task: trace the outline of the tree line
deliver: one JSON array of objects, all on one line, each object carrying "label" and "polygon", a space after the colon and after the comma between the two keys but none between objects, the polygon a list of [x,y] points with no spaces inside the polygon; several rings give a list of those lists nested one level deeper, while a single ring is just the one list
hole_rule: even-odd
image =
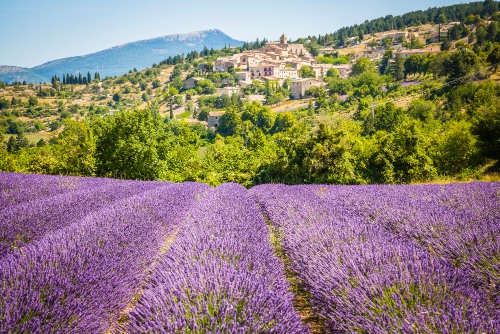
[{"label": "tree line", "polygon": [[[329,183],[348,184],[425,182],[445,177],[464,178],[478,177],[489,162],[498,163],[500,156],[500,88],[492,82],[486,81],[437,90],[429,96],[414,100],[408,107],[402,108],[390,102],[381,103],[372,110],[369,97],[360,97],[357,110],[352,118],[328,112],[330,101],[296,112],[274,113],[269,108],[256,103],[245,103],[236,96],[225,101],[224,112],[217,133],[202,125],[189,125],[180,120],[160,118],[157,104],[152,103],[147,110],[129,110],[107,117],[84,121],[64,120],[64,131],[50,142],[29,147],[22,135],[8,141],[9,147],[0,147],[0,170],[50,174],[98,176],[148,180],[199,181],[215,185],[225,182],[236,182],[248,186],[262,183],[279,182],[289,184],[314,183]],[[327,121],[320,121],[322,115],[330,115]]]},{"label": "tree line", "polygon": [[[51,78],[51,84],[54,86],[58,84],[58,83],[62,83],[63,85],[70,84],[88,84],[92,82],[93,82],[92,76],[90,72],[88,71],[86,75],[82,75],[79,71],[78,75],[75,75],[68,73],[62,75],[62,81],[59,76],[55,75]],[[97,72],[95,72],[94,77],[94,81],[100,81],[100,74]]]},{"label": "tree line", "polygon": [[463,22],[469,17],[489,18],[499,10],[499,6],[497,1],[489,0],[481,2],[475,2],[467,4],[459,4],[437,8],[430,8],[426,10],[413,11],[402,15],[396,16],[390,15],[351,26],[342,28],[334,32],[323,35],[309,37],[313,42],[323,46],[330,45],[342,46],[347,38],[354,37],[359,37],[363,39],[365,35],[377,33],[396,29],[399,30],[409,27],[432,23],[442,23],[443,16],[447,21],[458,21]]}]

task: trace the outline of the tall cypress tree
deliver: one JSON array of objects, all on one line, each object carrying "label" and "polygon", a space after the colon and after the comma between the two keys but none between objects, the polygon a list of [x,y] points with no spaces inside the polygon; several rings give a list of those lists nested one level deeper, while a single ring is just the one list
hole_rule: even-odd
[{"label": "tall cypress tree", "polygon": [[8,141],[7,146],[7,151],[11,153],[16,151],[17,149],[16,141],[14,137],[12,136],[11,136]]},{"label": "tall cypress tree", "polygon": [[87,77],[87,83],[91,83],[92,82],[92,78],[90,73],[88,70]]}]

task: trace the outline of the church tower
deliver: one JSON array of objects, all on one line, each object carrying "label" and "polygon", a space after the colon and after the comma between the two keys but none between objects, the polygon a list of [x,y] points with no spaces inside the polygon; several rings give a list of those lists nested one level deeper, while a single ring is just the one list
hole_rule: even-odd
[{"label": "church tower", "polygon": [[284,33],[280,38],[280,44],[288,44],[287,42],[287,38]]}]

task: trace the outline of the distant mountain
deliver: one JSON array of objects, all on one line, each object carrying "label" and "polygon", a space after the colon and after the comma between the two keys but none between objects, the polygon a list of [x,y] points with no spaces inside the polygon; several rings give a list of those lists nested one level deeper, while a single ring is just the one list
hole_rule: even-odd
[{"label": "distant mountain", "polygon": [[213,29],[185,34],[170,35],[156,38],[129,43],[87,55],[60,59],[48,62],[30,69],[11,66],[0,66],[0,80],[8,83],[25,80],[29,83],[50,82],[52,75],[61,76],[66,73],[75,74],[81,73],[85,74],[89,71],[93,74],[98,71],[101,77],[122,75],[134,68],[141,70],[172,56],[193,51],[201,51],[204,47],[218,49],[228,46],[241,46],[243,42],[233,39],[217,29]]},{"label": "distant mountain", "polygon": [[0,66],[0,80],[7,83],[10,83],[18,81],[21,82],[25,81],[28,83],[39,83],[45,81],[50,82],[50,78],[48,80],[43,76],[28,68],[24,68],[13,66]]}]

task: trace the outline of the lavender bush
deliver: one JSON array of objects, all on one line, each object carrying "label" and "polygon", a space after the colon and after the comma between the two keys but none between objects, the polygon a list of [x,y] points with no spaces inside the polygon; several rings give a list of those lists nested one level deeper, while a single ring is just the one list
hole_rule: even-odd
[{"label": "lavender bush", "polygon": [[79,222],[59,230],[25,247],[22,252],[7,256],[0,264],[0,332],[47,333],[51,332],[70,333],[95,333],[105,331],[113,325],[138,291],[150,265],[160,253],[165,242],[184,218],[188,210],[196,199],[208,186],[198,184],[167,185],[123,200],[91,213]]},{"label": "lavender bush", "polygon": [[472,183],[470,184],[396,186],[366,186],[357,188],[349,187],[328,187],[316,193],[322,198],[335,202],[341,200],[345,205],[356,209],[357,214],[385,227],[385,229],[425,249],[439,257],[449,260],[454,266],[464,271],[469,277],[470,284],[487,291],[500,307],[500,183]]},{"label": "lavender bush", "polygon": [[[496,307],[481,291],[470,286],[467,274],[445,259],[438,257],[408,240],[390,232],[382,225],[367,218],[358,207],[346,204],[346,196],[363,202],[369,194],[364,187],[337,187],[264,185],[254,188],[251,192],[272,220],[283,232],[283,246],[292,261],[292,268],[301,278],[311,293],[313,305],[333,331],[382,333],[402,331],[406,333],[493,332],[499,330],[494,313]],[[330,190],[336,196],[325,196],[325,190]]]},{"label": "lavender bush", "polygon": [[[315,330],[348,333],[500,333],[500,327],[500,183],[399,186],[300,186],[262,185],[248,191],[239,185],[227,184],[214,189],[199,183],[179,184],[87,178],[0,173],[0,333],[305,333]],[[276,256],[271,242],[277,236],[281,256],[298,279],[293,290],[300,294],[296,308],[282,260]],[[300,302],[306,298],[321,321],[308,319],[309,328],[300,320],[311,315]]]},{"label": "lavender bush", "polygon": [[44,236],[46,233],[50,233],[81,219],[89,213],[114,202],[143,192],[158,187],[161,183],[131,182],[121,182],[103,182],[104,185],[96,184],[84,186],[79,190],[65,192],[51,197],[35,199],[30,201],[25,201],[16,205],[11,205],[0,211],[0,259],[8,252],[17,251],[27,244]]},{"label": "lavender bush", "polygon": [[137,183],[136,181],[121,180],[100,178],[89,178],[66,176],[57,176],[30,174],[24,174],[0,172],[0,210],[4,209],[5,207],[41,198],[46,198],[67,192],[79,190],[85,188],[92,188],[100,186],[111,185]]},{"label": "lavender bush", "polygon": [[124,330],[131,333],[305,333],[309,330],[301,324],[299,317],[292,307],[292,295],[288,291],[289,285],[285,278],[283,264],[275,257],[270,243],[268,228],[258,208],[241,185],[227,184],[219,187],[208,194],[192,210],[187,221],[169,250],[153,272],[146,288],[136,307],[129,314],[129,320],[126,324]]}]

